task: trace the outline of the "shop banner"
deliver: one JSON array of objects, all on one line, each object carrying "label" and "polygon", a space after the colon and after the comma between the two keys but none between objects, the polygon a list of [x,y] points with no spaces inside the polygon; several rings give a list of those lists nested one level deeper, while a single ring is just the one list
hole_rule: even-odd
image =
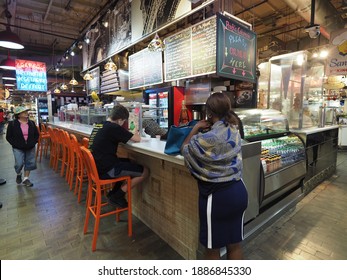
[{"label": "shop banner", "polygon": [[347,29],[344,28],[331,33],[330,46],[329,55],[327,61],[326,76],[336,75],[347,75]]}]

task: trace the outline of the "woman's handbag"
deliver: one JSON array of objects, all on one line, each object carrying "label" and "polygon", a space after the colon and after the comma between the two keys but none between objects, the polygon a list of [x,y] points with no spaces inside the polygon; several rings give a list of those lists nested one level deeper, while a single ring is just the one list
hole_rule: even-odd
[{"label": "woman's handbag", "polygon": [[174,125],[170,127],[167,137],[166,145],[165,146],[164,153],[170,155],[175,155],[180,154],[180,150],[183,143],[186,138],[192,129],[198,121],[194,120],[192,122],[191,120],[188,124],[181,126],[174,126]]}]

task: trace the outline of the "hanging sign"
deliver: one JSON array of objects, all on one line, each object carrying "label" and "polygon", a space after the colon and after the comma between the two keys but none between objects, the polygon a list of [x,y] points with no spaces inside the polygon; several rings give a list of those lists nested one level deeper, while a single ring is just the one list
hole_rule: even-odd
[{"label": "hanging sign", "polygon": [[330,48],[328,57],[327,61],[326,74],[327,76],[338,75],[347,75],[347,29],[344,28],[336,31],[332,32],[330,42]]},{"label": "hanging sign", "polygon": [[216,73],[216,17],[214,16],[199,23],[181,31],[169,37],[165,38],[164,42],[166,47],[164,53],[165,65],[165,82],[209,74]]},{"label": "hanging sign", "polygon": [[146,48],[134,54],[129,56],[129,89],[132,89],[161,83],[163,82],[162,63],[162,53],[160,52],[150,51]]},{"label": "hanging sign", "polygon": [[16,70],[16,74],[17,90],[30,91],[39,91],[46,92],[47,90],[46,64],[43,62],[15,59]]},{"label": "hanging sign", "polygon": [[218,13],[217,18],[217,75],[237,80],[240,80],[255,83],[256,81],[256,34],[245,26],[239,23],[235,20],[224,16]]}]

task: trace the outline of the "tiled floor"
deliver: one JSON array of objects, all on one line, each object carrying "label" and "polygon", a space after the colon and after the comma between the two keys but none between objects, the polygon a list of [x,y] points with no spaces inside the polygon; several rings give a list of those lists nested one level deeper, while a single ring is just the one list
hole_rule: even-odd
[{"label": "tiled floor", "polygon": [[[97,252],[91,253],[91,236],[92,222],[88,235],[83,235],[83,226],[85,211],[85,203],[78,204],[77,199],[69,189],[65,180],[49,168],[47,158],[38,164],[38,169],[33,172],[31,178],[34,183],[34,188],[27,188],[16,185],[13,164],[13,157],[11,147],[6,141],[4,135],[0,135],[0,177],[7,179],[7,184],[0,186],[0,200],[4,204],[0,212],[0,259],[134,259],[182,259],[179,255],[146,226],[135,217],[133,222],[134,234],[130,239],[126,233],[126,222],[116,223],[113,218],[107,218],[101,221]],[[298,204],[270,226],[250,240],[245,240],[244,245],[245,259],[265,259],[347,259],[347,152],[339,152],[337,171],[334,176],[317,187]]]}]

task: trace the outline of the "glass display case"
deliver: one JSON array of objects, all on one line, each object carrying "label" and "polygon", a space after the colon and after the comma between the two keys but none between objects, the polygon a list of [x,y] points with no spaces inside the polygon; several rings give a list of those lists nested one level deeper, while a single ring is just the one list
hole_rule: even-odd
[{"label": "glass display case", "polygon": [[277,110],[269,109],[252,109],[248,110],[235,110],[242,123],[244,134],[244,139],[249,142],[261,141],[261,153],[260,157],[261,165],[261,180],[259,194],[260,205],[261,209],[274,202],[283,196],[299,188],[306,174],[306,159],[304,143],[300,137],[289,131],[288,122],[287,118]]},{"label": "glass display case", "polygon": [[92,108],[85,106],[81,106],[81,107],[77,109],[77,108],[70,109],[65,107],[66,106],[62,106],[58,113],[60,122],[61,121],[72,122],[89,125],[97,124],[106,121],[107,118],[109,114],[109,109],[107,108]]},{"label": "glass display case", "polygon": [[254,141],[272,138],[276,136],[281,136],[289,132],[288,122],[286,117],[277,110],[269,109],[254,109],[242,110],[236,109],[235,111],[241,120],[242,121],[245,138],[245,140]]}]

